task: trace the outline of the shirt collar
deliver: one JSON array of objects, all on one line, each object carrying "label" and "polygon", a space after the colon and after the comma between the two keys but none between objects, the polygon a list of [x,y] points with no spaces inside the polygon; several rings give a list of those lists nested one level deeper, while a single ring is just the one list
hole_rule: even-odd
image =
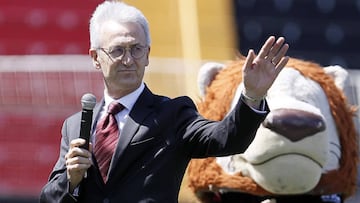
[{"label": "shirt collar", "polygon": [[[124,96],[116,100],[117,102],[122,104],[126,109],[130,111],[134,105],[140,95],[144,89],[145,87],[144,83],[140,83],[142,84],[135,90],[127,95]],[[106,109],[111,102],[115,101],[113,98],[108,95],[106,91],[104,91],[105,109]]]}]

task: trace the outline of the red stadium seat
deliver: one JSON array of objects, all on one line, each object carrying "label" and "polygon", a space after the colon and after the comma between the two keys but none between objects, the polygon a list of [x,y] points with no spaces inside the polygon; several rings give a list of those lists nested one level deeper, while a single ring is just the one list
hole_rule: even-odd
[{"label": "red stadium seat", "polygon": [[20,0],[0,0],[0,28],[1,32],[0,45],[0,55],[44,54],[86,54],[89,47],[88,24],[91,13],[99,1],[92,0],[84,2],[80,1],[42,1],[38,0],[34,1]]},{"label": "red stadium seat", "polygon": [[94,72],[49,71],[45,72],[37,71],[32,72],[20,71],[12,72],[0,72],[0,165],[0,196],[37,196],[43,186],[46,182],[51,169],[58,157],[61,127],[63,122],[66,117],[75,112],[81,110],[81,104],[80,99],[84,93],[91,92],[99,98],[103,91],[101,74]]}]

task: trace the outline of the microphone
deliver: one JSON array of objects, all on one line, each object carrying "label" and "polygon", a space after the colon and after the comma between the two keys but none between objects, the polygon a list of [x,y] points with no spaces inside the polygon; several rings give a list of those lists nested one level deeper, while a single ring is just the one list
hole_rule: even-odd
[{"label": "microphone", "polygon": [[81,99],[82,109],[81,123],[80,134],[80,138],[85,139],[86,143],[80,147],[88,150],[89,148],[89,142],[91,129],[92,125],[92,121],[93,109],[95,106],[96,102],[96,98],[93,94],[89,93],[87,93],[83,95]]}]

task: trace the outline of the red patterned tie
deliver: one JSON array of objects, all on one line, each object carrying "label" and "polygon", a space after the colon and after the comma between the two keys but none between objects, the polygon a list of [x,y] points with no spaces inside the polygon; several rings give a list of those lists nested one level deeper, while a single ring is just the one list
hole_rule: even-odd
[{"label": "red patterned tie", "polygon": [[112,157],[115,149],[118,142],[119,131],[117,122],[114,116],[119,112],[125,108],[120,104],[114,101],[110,104],[108,108],[107,115],[100,120],[99,121],[96,128],[96,136],[94,152],[101,174],[105,184],[107,180],[107,175]]}]

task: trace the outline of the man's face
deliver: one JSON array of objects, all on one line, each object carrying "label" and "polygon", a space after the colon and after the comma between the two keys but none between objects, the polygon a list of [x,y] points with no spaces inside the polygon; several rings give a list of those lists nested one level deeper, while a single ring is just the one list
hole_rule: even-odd
[{"label": "man's face", "polygon": [[132,23],[121,24],[111,21],[102,24],[101,40],[102,48],[95,50],[90,50],[90,53],[97,68],[102,70],[106,89],[110,96],[117,97],[123,96],[138,88],[142,81],[143,80],[145,68],[149,62],[148,58],[149,56],[150,47],[147,46],[146,41],[145,34],[140,24]]}]

